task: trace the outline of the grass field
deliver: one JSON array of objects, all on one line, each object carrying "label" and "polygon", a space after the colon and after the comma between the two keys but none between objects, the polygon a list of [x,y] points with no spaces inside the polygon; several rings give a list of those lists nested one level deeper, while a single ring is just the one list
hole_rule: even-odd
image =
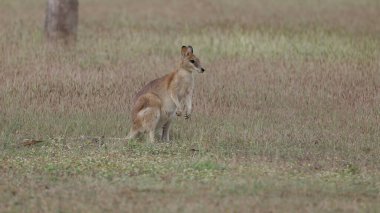
[{"label": "grass field", "polygon": [[[380,2],[376,0],[306,0],[232,1],[224,0],[188,1],[166,0],[149,1],[101,0],[80,0],[80,20],[78,40],[75,48],[54,50],[44,45],[42,28],[46,1],[0,0],[0,212],[380,212]],[[172,142],[152,144],[142,141],[122,142],[130,127],[130,104],[133,96],[145,83],[174,69],[180,58],[180,46],[190,44],[206,69],[205,74],[197,74],[192,119],[177,118],[172,128]],[[26,138],[44,141],[29,147],[17,146]]]}]

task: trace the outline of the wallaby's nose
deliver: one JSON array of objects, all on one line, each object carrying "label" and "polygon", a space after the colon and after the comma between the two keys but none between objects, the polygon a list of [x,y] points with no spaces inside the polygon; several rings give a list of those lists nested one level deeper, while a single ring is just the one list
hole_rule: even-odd
[{"label": "wallaby's nose", "polygon": [[201,68],[201,71],[204,72],[206,70],[203,68]]}]

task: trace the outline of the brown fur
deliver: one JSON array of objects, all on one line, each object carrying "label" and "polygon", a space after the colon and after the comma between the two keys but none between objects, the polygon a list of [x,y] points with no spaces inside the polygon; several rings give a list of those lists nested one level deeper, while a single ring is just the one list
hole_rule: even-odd
[{"label": "brown fur", "polygon": [[156,130],[162,130],[161,140],[169,140],[169,130],[170,124],[175,112],[178,116],[182,115],[182,110],[185,110],[185,119],[189,118],[191,113],[191,101],[193,92],[194,82],[193,73],[196,71],[201,73],[205,70],[201,67],[199,59],[193,54],[193,48],[190,46],[182,46],[181,51],[182,59],[179,68],[172,72],[160,78],[154,80],[145,85],[136,95],[133,100],[132,113],[132,126],[127,138],[128,139],[134,138],[141,133],[148,132],[152,143],[155,139],[155,134]]}]

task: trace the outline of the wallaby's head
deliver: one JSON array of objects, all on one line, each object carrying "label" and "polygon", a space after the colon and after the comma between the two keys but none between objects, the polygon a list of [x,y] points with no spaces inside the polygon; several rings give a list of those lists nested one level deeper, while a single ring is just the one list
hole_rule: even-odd
[{"label": "wallaby's head", "polygon": [[196,71],[199,73],[202,73],[206,70],[201,66],[200,61],[193,53],[193,48],[190,46],[182,46],[181,51],[182,56],[181,67],[182,68],[186,70],[191,72]]}]

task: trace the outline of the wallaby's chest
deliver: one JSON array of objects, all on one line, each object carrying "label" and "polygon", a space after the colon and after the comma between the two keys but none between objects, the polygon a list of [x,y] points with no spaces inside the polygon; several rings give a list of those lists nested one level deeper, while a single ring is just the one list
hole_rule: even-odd
[{"label": "wallaby's chest", "polygon": [[191,76],[184,76],[178,79],[178,83],[176,87],[177,93],[179,97],[177,98],[181,99],[190,94],[192,91],[194,87],[194,83],[193,76],[189,75]]}]

